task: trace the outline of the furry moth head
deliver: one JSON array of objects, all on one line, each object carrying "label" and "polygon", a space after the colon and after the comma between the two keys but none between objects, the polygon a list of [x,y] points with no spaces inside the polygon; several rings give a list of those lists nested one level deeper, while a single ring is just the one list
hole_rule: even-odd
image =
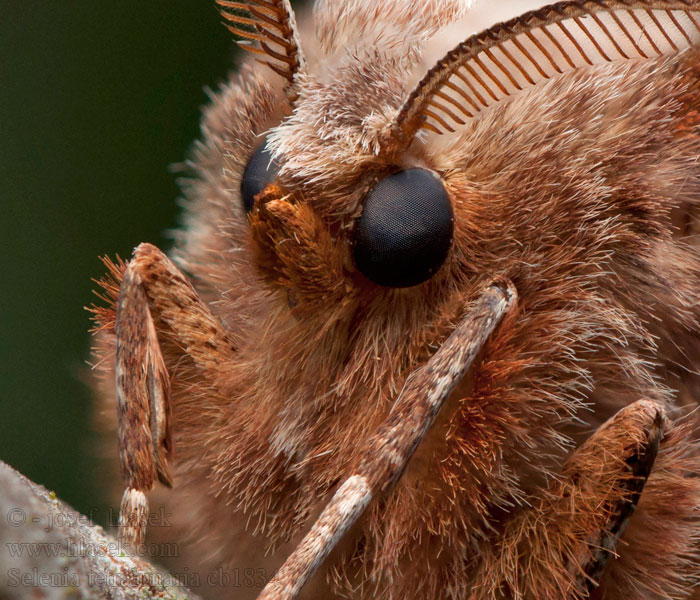
[{"label": "furry moth head", "polygon": [[[197,509],[188,526],[211,553],[210,564],[265,564],[273,571],[291,556],[262,595],[266,598],[321,597],[340,592],[354,598],[584,598],[597,586],[607,598],[687,597],[698,563],[696,511],[700,495],[685,475],[695,450],[680,429],[665,430],[664,420],[697,403],[700,317],[700,268],[696,221],[700,190],[700,4],[694,0],[577,0],[549,5],[472,35],[470,3],[457,0],[317,1],[312,14],[297,22],[288,0],[217,1],[227,25],[252,55],[207,108],[187,187],[185,216],[172,257],[194,282],[171,307],[155,289],[161,282],[140,274],[169,377],[175,501]],[[581,484],[589,475],[599,482],[632,458],[652,472],[634,518],[623,508],[639,468],[607,487]],[[659,534],[646,526],[660,521],[668,488],[684,500]],[[608,564],[598,547],[613,548],[632,518],[622,560]],[[187,311],[198,296],[212,312],[205,328]],[[581,503],[582,526],[565,511],[565,497]],[[209,358],[205,344],[228,346],[231,359]],[[603,489],[620,491],[616,500],[593,502]],[[662,566],[644,570],[650,547]],[[134,256],[144,270],[153,257]],[[618,449],[627,459],[608,461]]]}]

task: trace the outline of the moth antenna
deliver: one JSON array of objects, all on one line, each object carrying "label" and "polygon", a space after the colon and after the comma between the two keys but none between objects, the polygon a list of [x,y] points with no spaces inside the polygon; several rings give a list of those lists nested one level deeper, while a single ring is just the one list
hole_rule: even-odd
[{"label": "moth antenna", "polygon": [[[408,148],[420,128],[436,133],[453,132],[455,127],[476,116],[484,109],[546,79],[582,67],[619,60],[646,59],[678,52],[700,42],[700,0],[575,0],[550,5],[497,25],[469,38],[450,51],[432,67],[406,100],[393,123],[388,127],[384,142],[386,152],[392,153]],[[459,108],[460,117],[449,105]]]},{"label": "moth antenna", "polygon": [[366,444],[360,462],[351,470],[352,474],[338,489],[309,532],[264,589],[257,600],[293,600],[324,559],[348,530],[358,519],[373,497],[391,487],[401,476],[413,454],[437,416],[445,401],[465,374],[497,326],[517,301],[517,293],[511,282],[495,282],[488,285],[474,303],[468,306],[463,320],[424,366],[415,371],[407,380],[404,388],[386,419]]},{"label": "moth antenna", "polygon": [[299,35],[294,13],[288,0],[250,0],[241,2],[229,0],[216,0],[227,27],[231,32],[244,39],[237,41],[240,47],[255,54],[266,56],[269,60],[257,59],[287,80],[285,92],[292,103],[297,99],[299,86],[298,75],[306,70],[306,62],[302,53]]}]

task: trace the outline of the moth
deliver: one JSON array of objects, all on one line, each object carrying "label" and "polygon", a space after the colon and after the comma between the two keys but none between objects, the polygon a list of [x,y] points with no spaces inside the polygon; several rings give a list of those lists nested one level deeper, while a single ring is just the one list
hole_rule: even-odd
[{"label": "moth", "polygon": [[429,599],[700,599],[700,454],[695,408],[700,398],[700,3],[696,0],[578,0],[553,4],[472,34],[470,3],[458,0],[318,0],[308,18],[297,21],[288,0],[217,0],[225,22],[251,54],[207,107],[185,187],[184,221],[169,256],[150,244],[140,244],[128,262],[105,260],[110,272],[101,282],[107,306],[94,308],[105,398],[117,406],[120,459],[125,485],[120,524],[125,540],[143,540],[150,492],[158,482],[172,488],[166,500],[180,514],[203,565],[265,567],[270,578],[263,590],[238,589],[230,597]]}]

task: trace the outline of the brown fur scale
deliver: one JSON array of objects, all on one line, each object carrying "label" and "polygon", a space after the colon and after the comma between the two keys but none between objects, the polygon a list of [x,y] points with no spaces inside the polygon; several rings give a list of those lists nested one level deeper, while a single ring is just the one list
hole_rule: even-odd
[{"label": "brown fur scale", "polygon": [[[315,25],[321,39],[292,111],[282,89],[265,68],[248,65],[214,96],[190,165],[193,176],[185,185],[187,207],[172,258],[193,284],[193,294],[177,295],[176,309],[185,316],[202,303],[220,326],[200,327],[208,317],[194,318],[187,330],[153,286],[145,289],[171,390],[172,488],[164,498],[205,555],[205,566],[278,566],[358,458],[357,453],[383,420],[408,376],[426,361],[456,325],[466,302],[494,275],[510,279],[518,290],[519,310],[492,337],[476,370],[458,386],[396,486],[375,501],[330,558],[303,597],[324,598],[339,592],[354,598],[428,599],[587,598],[626,600],[690,598],[700,581],[700,481],[696,423],[685,415],[700,400],[700,228],[700,48],[674,56],[581,68],[540,84],[489,110],[454,134],[415,142],[397,157],[379,153],[381,135],[425,69],[414,51],[396,42],[385,52],[380,44],[339,52],[331,41],[334,24],[320,15]],[[368,188],[384,174],[405,166],[426,166],[442,176],[455,210],[455,241],[446,263],[430,281],[409,289],[384,289],[362,278],[351,261],[352,226]],[[628,500],[623,460],[639,452],[654,426],[662,439],[649,479],[597,587],[582,567],[610,537],[617,505]],[[238,197],[242,172],[262,133],[274,126],[270,141],[282,164],[279,187],[268,189],[247,220]],[[99,354],[106,377],[100,388],[113,407],[114,311],[97,308]],[[111,304],[116,302],[126,264],[108,264],[111,275],[101,283]],[[372,30],[361,18],[341,20],[345,40],[354,26],[371,40]],[[134,259],[153,265],[159,251],[143,244]],[[439,30],[442,20],[423,16],[425,30]],[[645,399],[622,416],[602,426],[628,404]],[[413,4],[396,1],[408,21]],[[212,356],[191,350],[208,341]],[[266,547],[282,547],[272,558],[262,558]],[[235,590],[241,599],[257,590]]]}]

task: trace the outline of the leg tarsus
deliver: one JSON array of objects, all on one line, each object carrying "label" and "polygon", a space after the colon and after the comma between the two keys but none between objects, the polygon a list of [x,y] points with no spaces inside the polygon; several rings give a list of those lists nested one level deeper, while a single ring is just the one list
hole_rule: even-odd
[{"label": "leg tarsus", "polygon": [[119,529],[121,539],[130,544],[137,545],[143,543],[148,519],[148,501],[144,492],[133,488],[127,488],[123,495],[120,507],[119,522]]}]

